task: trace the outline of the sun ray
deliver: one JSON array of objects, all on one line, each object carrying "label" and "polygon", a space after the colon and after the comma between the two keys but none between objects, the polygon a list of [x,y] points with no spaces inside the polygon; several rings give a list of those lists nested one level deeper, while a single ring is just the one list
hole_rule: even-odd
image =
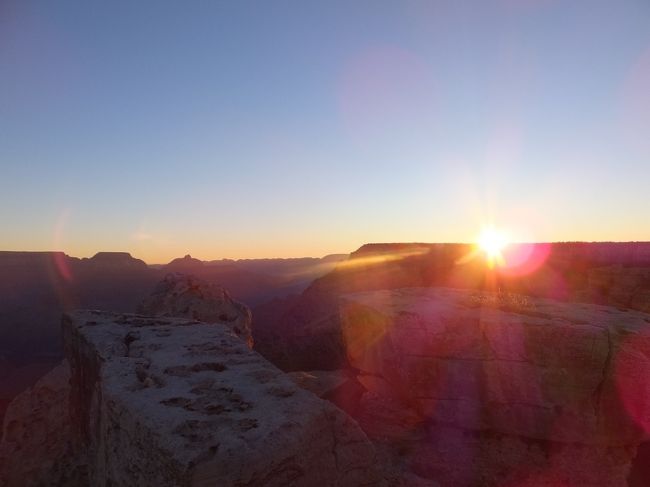
[{"label": "sun ray", "polygon": [[503,249],[509,244],[508,239],[504,233],[491,226],[483,229],[477,240],[477,245],[484,253],[488,267],[493,268],[497,266],[501,266],[505,264],[503,253]]}]

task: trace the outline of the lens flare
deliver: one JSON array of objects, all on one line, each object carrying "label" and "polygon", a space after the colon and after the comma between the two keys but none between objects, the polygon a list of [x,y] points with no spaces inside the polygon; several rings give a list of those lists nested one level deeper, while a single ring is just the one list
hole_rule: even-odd
[{"label": "lens flare", "polygon": [[492,227],[486,227],[481,233],[477,241],[478,247],[484,252],[488,266],[491,268],[505,264],[503,253],[504,248],[508,245],[508,240],[504,233]]}]

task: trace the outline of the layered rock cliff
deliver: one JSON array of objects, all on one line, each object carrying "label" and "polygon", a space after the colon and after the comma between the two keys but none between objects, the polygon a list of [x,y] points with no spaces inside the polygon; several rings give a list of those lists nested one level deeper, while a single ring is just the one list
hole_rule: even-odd
[{"label": "layered rock cliff", "polygon": [[536,485],[625,486],[638,445],[650,438],[650,315],[596,305],[570,304],[503,293],[478,293],[442,288],[414,288],[354,294],[344,297],[341,304],[342,334],[350,364],[359,371],[357,379],[369,390],[363,397],[358,420],[370,437],[400,451],[408,469],[446,485]]},{"label": "layered rock cliff", "polygon": [[506,259],[514,266],[487,270],[482,253],[470,244],[367,244],[352,253],[349,260],[339,264],[335,270],[317,280],[299,296],[266,304],[254,309],[254,330],[260,353],[286,370],[337,369],[348,365],[340,334],[341,325],[338,313],[338,298],[345,294],[366,291],[412,287],[447,287],[476,290],[500,288],[504,291],[571,302],[577,301],[618,306],[645,311],[650,310],[650,242],[613,243],[574,243],[524,244],[512,246]]}]

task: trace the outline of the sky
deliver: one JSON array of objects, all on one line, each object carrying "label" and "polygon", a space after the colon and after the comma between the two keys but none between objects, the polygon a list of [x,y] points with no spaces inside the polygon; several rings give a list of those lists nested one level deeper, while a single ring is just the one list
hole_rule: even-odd
[{"label": "sky", "polygon": [[127,251],[150,263],[162,263],[189,253],[201,259],[308,256],[351,251],[368,242],[472,242],[485,224],[504,229],[515,241],[650,240],[650,3],[646,0],[352,0],[186,1],[0,0],[0,250],[61,250],[81,258],[102,250]]}]

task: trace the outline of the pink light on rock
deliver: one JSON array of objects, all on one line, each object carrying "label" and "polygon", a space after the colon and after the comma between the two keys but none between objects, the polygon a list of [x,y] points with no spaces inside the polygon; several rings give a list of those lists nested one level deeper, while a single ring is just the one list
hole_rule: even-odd
[{"label": "pink light on rock", "polygon": [[551,245],[544,243],[528,244],[530,243],[521,243],[517,244],[510,244],[502,250],[503,255],[504,265],[499,269],[502,274],[510,276],[520,276],[527,275],[535,271],[541,267],[549,256],[551,249]]}]

